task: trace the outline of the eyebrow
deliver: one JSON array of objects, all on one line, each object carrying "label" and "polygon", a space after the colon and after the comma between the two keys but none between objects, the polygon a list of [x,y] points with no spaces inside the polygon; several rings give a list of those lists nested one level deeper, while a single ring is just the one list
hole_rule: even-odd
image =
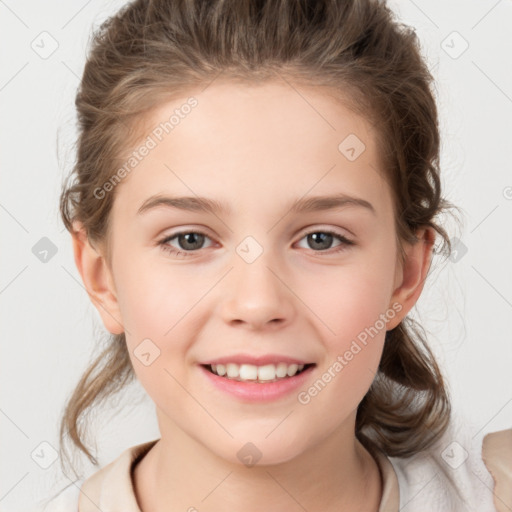
[{"label": "eyebrow", "polygon": [[[228,206],[215,200],[201,197],[174,197],[159,195],[153,195],[143,202],[137,213],[139,215],[156,208],[163,206],[188,211],[212,213],[216,215],[225,213],[230,215],[231,211]],[[329,210],[349,206],[358,206],[366,209],[376,215],[375,209],[371,203],[361,198],[354,197],[342,194],[327,196],[318,196],[307,198],[303,198],[296,200],[289,206],[289,210],[293,213],[304,213]]]}]

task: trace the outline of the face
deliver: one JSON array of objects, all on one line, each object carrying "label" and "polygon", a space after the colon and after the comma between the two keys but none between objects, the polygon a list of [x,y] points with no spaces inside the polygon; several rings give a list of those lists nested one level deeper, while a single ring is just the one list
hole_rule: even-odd
[{"label": "face", "polygon": [[[114,299],[101,314],[110,332],[124,332],[136,375],[157,407],[162,437],[177,429],[224,459],[240,463],[239,450],[249,441],[262,453],[262,463],[273,464],[290,460],[338,433],[353,431],[356,410],[374,379],[382,352],[386,329],[396,326],[408,308],[395,291],[401,282],[397,254],[391,193],[380,171],[372,126],[317,88],[300,88],[300,95],[286,84],[270,83],[253,87],[216,82],[194,96],[198,104],[158,141],[154,130],[186,102],[188,96],[159,106],[150,116],[146,135],[158,142],[116,188],[111,220],[111,286]],[[244,384],[222,386],[229,379],[211,374],[202,364],[218,359],[252,362],[268,356],[259,366],[278,361],[308,364],[302,374],[271,384],[249,383],[261,387],[244,395]],[[154,200],[180,197],[203,198],[222,207],[214,210],[182,207],[190,203]],[[325,196],[338,201],[312,201]]]}]

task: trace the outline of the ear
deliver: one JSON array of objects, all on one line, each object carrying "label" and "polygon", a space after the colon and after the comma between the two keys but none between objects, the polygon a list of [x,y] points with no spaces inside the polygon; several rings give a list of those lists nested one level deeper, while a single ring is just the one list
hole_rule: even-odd
[{"label": "ear", "polygon": [[76,221],[73,225],[72,239],[75,263],[80,274],[89,297],[98,311],[107,330],[113,334],[120,334],[124,332],[124,328],[122,322],[113,279],[111,272],[103,255],[94,248],[90,243],[82,224]]},{"label": "ear", "polygon": [[426,278],[430,267],[432,256],[432,252],[435,241],[435,231],[429,227],[425,227],[416,232],[418,241],[404,245],[405,259],[404,263],[398,263],[395,275],[395,288],[390,301],[390,308],[397,303],[401,305],[401,308],[394,318],[387,322],[386,330],[390,330],[394,328],[401,322],[416,303],[423,289]]}]

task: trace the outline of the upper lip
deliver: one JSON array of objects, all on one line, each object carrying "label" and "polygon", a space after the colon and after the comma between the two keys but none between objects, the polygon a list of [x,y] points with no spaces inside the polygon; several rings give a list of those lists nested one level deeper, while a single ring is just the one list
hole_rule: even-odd
[{"label": "upper lip", "polygon": [[201,362],[202,365],[208,365],[227,364],[231,363],[240,365],[243,364],[249,364],[257,366],[262,366],[272,364],[276,365],[278,363],[295,364],[301,365],[312,364],[311,361],[307,361],[296,358],[283,355],[273,354],[262,355],[258,356],[246,354],[233,354],[235,355],[221,357]]}]

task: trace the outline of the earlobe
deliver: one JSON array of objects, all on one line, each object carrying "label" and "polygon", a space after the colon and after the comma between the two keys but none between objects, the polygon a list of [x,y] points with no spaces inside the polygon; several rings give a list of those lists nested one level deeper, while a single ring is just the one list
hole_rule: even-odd
[{"label": "earlobe", "polygon": [[404,247],[405,255],[405,262],[397,267],[397,278],[398,284],[394,291],[390,301],[390,307],[394,304],[399,303],[401,307],[400,313],[388,322],[386,329],[390,330],[394,328],[402,321],[418,300],[421,294],[430,266],[432,258],[432,252],[435,241],[435,232],[431,227],[421,228],[417,233],[418,241],[412,244],[408,244]]},{"label": "earlobe", "polygon": [[80,274],[89,297],[101,316],[104,325],[107,330],[113,334],[120,334],[124,332],[124,328],[122,322],[113,279],[109,268],[103,255],[91,245],[84,228],[78,221],[73,224],[72,239],[75,263]]}]

